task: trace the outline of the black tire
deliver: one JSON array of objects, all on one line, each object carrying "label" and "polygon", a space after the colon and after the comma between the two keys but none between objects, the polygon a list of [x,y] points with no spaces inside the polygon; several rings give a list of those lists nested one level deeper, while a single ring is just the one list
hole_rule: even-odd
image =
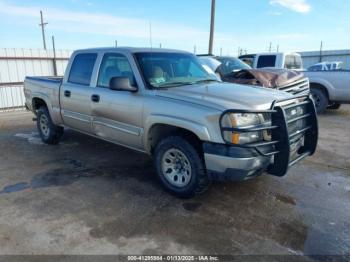
[{"label": "black tire", "polygon": [[[62,136],[64,131],[63,127],[58,126],[54,125],[51,118],[47,108],[44,105],[37,110],[37,126],[39,134],[41,138],[44,143],[53,145],[58,144]],[[47,122],[45,123],[47,124],[43,124],[43,121]]]},{"label": "black tire", "polygon": [[[205,192],[208,188],[210,184],[210,181],[206,172],[203,156],[196,147],[183,138],[178,136],[170,136],[160,141],[156,147],[155,152],[154,161],[157,173],[160,180],[164,188],[169,192],[179,197],[184,198],[190,198],[194,196]],[[191,174],[187,185],[181,186],[176,186],[170,182],[165,173],[169,171],[163,172],[163,166],[162,162],[166,157],[168,152],[171,152],[171,150],[175,150],[183,154],[186,158],[185,162],[188,160],[191,170]],[[179,177],[182,175],[182,180],[185,175],[180,174]],[[177,175],[173,176],[176,177]]]},{"label": "black tire", "polygon": [[339,103],[333,103],[327,107],[327,109],[336,110],[340,108],[341,106],[341,104]]},{"label": "black tire", "polygon": [[327,108],[329,102],[326,93],[322,90],[318,88],[311,88],[311,93],[313,101],[314,101],[317,112],[317,113],[321,114],[325,112]]}]

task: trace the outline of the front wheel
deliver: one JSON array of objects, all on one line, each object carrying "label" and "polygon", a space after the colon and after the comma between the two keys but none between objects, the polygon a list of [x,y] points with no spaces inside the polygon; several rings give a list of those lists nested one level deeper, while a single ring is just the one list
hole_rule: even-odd
[{"label": "front wheel", "polygon": [[159,179],[166,190],[179,197],[185,198],[189,198],[204,192],[208,187],[210,182],[204,166],[204,162],[203,158],[196,147],[181,137],[173,136],[164,139],[158,144],[155,150],[155,165]]},{"label": "front wheel", "polygon": [[63,134],[63,127],[57,126],[53,123],[47,108],[45,107],[40,107],[37,112],[37,127],[41,138],[44,143],[55,145],[53,144],[58,144]]},{"label": "front wheel", "polygon": [[325,112],[329,102],[328,99],[328,98],[324,91],[318,88],[311,88],[311,95],[315,105],[317,112],[317,113],[321,114]]}]

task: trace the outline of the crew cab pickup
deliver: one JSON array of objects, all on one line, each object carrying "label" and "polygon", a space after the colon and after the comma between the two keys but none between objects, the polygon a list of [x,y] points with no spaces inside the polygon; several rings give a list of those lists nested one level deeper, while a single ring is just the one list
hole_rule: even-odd
[{"label": "crew cab pickup", "polygon": [[191,197],[205,191],[213,179],[228,180],[246,180],[261,175],[264,171],[275,176],[284,176],[291,166],[315,152],[317,143],[318,131],[317,119],[313,102],[307,95],[297,97],[277,90],[221,82],[205,70],[194,55],[186,52],[173,50],[138,48],[101,48],[75,51],[68,64],[65,75],[62,79],[43,77],[26,77],[24,89],[27,107],[36,115],[38,131],[43,141],[49,144],[58,144],[65,127],[149,154],[153,156],[157,174],[163,186],[170,192],[181,197]]}]

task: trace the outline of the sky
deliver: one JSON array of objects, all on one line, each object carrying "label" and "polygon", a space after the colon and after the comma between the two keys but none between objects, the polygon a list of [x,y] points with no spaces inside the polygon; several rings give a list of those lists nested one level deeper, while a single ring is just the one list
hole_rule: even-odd
[{"label": "sky", "polygon": [[[180,49],[192,51],[196,48],[196,53],[207,53],[209,34],[211,0],[86,0],[65,0],[55,1],[33,0],[0,0],[0,48],[42,48],[41,30],[39,26],[41,9],[43,11],[44,19],[49,24],[45,27],[47,44],[51,48],[51,36],[55,35],[56,49],[75,49],[91,47],[114,46],[117,39],[118,46],[148,46]],[[308,51],[319,50],[321,41],[325,50],[342,49],[350,49],[350,0],[216,0],[216,13],[214,47],[214,54],[237,55],[239,47],[248,53],[255,52],[265,52],[269,50],[270,44],[273,52],[279,47],[279,51]]]}]

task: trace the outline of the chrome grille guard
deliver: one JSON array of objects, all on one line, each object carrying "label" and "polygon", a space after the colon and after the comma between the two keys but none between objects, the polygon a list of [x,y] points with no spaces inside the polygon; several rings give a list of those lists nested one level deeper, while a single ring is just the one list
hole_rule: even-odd
[{"label": "chrome grille guard", "polygon": [[[289,168],[306,157],[314,154],[317,146],[318,136],[318,125],[317,116],[314,104],[309,95],[302,95],[287,99],[281,100],[277,100],[272,103],[271,109],[267,110],[239,110],[231,109],[223,112],[220,117],[220,125],[222,137],[227,144],[234,147],[249,148],[255,150],[259,155],[266,156],[273,156],[273,160],[267,170],[269,174],[277,176],[284,176],[287,172]],[[240,128],[238,127],[222,127],[222,120],[225,116],[225,115],[232,113],[255,114],[266,114],[270,115],[271,123],[267,123]],[[271,141],[264,141],[240,145],[225,141],[224,132],[242,133],[247,132],[255,132],[258,131],[267,131],[271,133]],[[291,160],[291,146],[299,140],[302,135],[304,136],[304,142],[297,152],[297,157]],[[295,123],[300,120],[304,120],[306,125],[291,134],[288,126]],[[300,115],[294,116],[286,116],[286,110],[295,109],[293,108],[304,107],[305,111]],[[288,104],[283,106],[280,104]],[[297,101],[296,104],[292,102]]]}]

